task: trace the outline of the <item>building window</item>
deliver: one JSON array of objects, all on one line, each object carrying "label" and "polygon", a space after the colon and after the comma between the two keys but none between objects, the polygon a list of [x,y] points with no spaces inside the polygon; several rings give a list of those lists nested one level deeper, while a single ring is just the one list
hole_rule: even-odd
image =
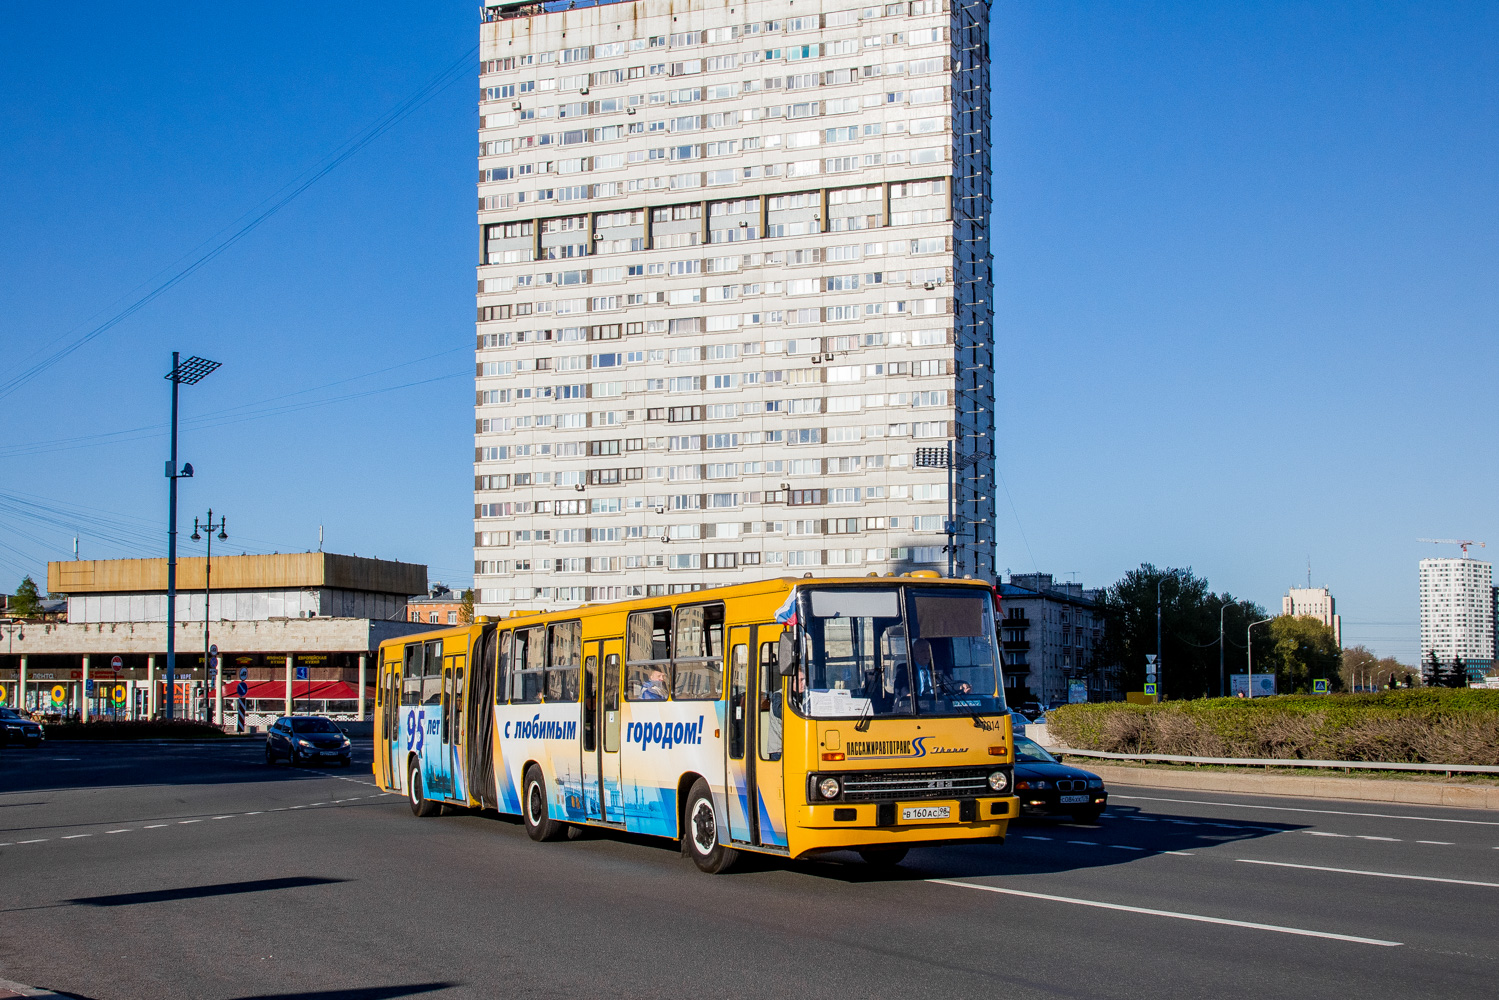
[{"label": "building window", "polygon": [[448,625],[454,625],[458,624],[458,615],[457,611],[448,611]]}]

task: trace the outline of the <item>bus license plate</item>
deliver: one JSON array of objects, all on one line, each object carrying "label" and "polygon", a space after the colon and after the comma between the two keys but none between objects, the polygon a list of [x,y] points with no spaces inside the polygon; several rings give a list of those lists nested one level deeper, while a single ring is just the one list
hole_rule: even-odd
[{"label": "bus license plate", "polygon": [[1059,797],[1060,804],[1064,805],[1085,804],[1089,802],[1089,795],[1063,795]]},{"label": "bus license plate", "polygon": [[946,819],[950,818],[952,808],[946,804],[941,806],[908,806],[902,808],[902,820],[908,821],[913,820],[923,820]]}]

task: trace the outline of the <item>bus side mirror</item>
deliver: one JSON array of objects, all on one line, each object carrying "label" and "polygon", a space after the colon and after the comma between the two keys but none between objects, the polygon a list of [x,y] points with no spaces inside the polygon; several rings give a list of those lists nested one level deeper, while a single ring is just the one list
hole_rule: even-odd
[{"label": "bus side mirror", "polygon": [[794,673],[798,667],[797,644],[788,629],[782,633],[779,639],[777,653],[779,671],[782,676],[788,676]]}]

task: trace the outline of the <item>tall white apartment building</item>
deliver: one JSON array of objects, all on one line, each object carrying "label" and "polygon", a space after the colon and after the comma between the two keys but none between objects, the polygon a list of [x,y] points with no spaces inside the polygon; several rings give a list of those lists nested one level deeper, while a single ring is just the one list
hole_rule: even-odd
[{"label": "tall white apartment building", "polygon": [[938,0],[858,6],[849,0],[629,0],[592,6],[506,3],[486,6],[481,30],[475,475],[475,588],[478,613],[681,592],[768,576],[948,570],[949,476],[954,479],[955,574],[994,579],[993,366],[987,0]]},{"label": "tall white apartment building", "polygon": [[1465,556],[1458,558],[1431,558],[1421,560],[1419,565],[1420,593],[1421,655],[1423,665],[1433,652],[1442,664],[1449,664],[1454,658],[1477,665],[1494,659],[1494,621],[1492,579],[1492,564]]},{"label": "tall white apartment building", "polygon": [[1309,616],[1317,619],[1333,631],[1335,641],[1339,648],[1342,647],[1340,615],[1336,613],[1335,600],[1328,588],[1293,588],[1289,589],[1283,600],[1283,615],[1296,617]]}]

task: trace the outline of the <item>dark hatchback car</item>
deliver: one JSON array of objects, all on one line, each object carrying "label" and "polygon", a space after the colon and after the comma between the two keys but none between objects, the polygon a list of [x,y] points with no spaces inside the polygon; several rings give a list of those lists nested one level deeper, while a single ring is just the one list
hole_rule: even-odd
[{"label": "dark hatchback car", "polygon": [[1020,799],[1022,815],[1068,815],[1080,822],[1095,822],[1106,807],[1107,795],[1102,778],[1088,771],[1064,764],[1031,739],[1017,736],[1014,741],[1015,749],[1015,793]]},{"label": "dark hatchback car", "polygon": [[0,745],[25,745],[31,747],[40,746],[44,739],[43,729],[40,724],[10,708],[0,708]]},{"label": "dark hatchback car", "polygon": [[267,731],[265,751],[267,765],[283,759],[290,764],[320,762],[350,766],[352,751],[351,741],[335,723],[323,716],[289,716],[278,718]]}]

